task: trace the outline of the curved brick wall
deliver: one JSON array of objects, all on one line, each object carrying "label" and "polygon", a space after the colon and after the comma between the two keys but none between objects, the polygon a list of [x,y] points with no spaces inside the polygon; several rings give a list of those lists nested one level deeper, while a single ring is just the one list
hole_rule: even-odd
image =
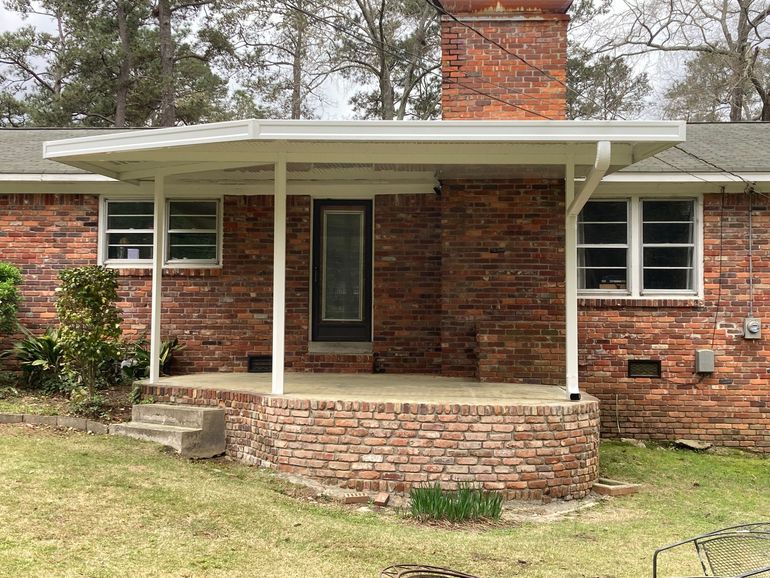
[{"label": "curved brick wall", "polygon": [[438,480],[449,489],[461,482],[481,483],[486,489],[503,491],[510,499],[582,498],[588,493],[597,476],[599,411],[598,402],[589,396],[587,400],[554,405],[480,406],[467,405],[370,402],[344,402],[292,399],[245,392],[205,390],[180,387],[147,386],[144,391],[162,401],[184,404],[223,406],[226,412],[227,454],[242,461],[316,479],[328,484],[359,490],[407,491],[414,484]]}]

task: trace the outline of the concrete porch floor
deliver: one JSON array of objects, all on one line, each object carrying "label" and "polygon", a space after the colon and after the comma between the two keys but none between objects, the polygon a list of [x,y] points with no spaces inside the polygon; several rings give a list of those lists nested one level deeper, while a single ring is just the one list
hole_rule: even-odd
[{"label": "concrete porch floor", "polygon": [[[565,388],[560,386],[529,384],[485,383],[467,379],[425,375],[397,374],[357,374],[299,373],[285,372],[285,398],[300,399],[346,401],[374,401],[406,403],[459,404],[482,405],[559,405],[568,402]],[[201,373],[160,378],[156,385],[270,394],[271,389],[271,373]],[[594,399],[584,394],[583,398]]]}]

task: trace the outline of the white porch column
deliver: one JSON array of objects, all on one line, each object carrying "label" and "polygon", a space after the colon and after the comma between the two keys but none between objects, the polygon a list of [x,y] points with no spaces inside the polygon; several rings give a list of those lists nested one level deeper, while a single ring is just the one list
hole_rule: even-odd
[{"label": "white porch column", "polygon": [[274,250],[273,273],[273,323],[272,346],[272,394],[281,396],[284,392],[285,332],[285,303],[286,281],[286,219],[287,169],[285,155],[281,155],[275,164],[274,177]]},{"label": "white porch column", "polygon": [[152,277],[151,311],[150,346],[150,383],[157,383],[160,376],[161,322],[162,288],[162,272],[165,254],[166,220],[166,203],[164,186],[165,175],[156,174],[154,182],[154,225],[153,248]]},{"label": "white porch column", "polygon": [[577,295],[577,215],[572,213],[569,209],[575,197],[575,177],[574,158],[570,158],[565,167],[565,205],[567,209],[565,213],[565,298],[566,310],[565,314],[566,326],[566,383],[569,400],[580,400],[578,357],[578,318]]}]

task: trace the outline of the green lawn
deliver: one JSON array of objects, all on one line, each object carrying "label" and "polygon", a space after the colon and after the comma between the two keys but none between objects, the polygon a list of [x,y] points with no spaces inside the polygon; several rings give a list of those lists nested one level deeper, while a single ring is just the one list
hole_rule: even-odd
[{"label": "green lawn", "polygon": [[392,515],[362,514],[329,504],[314,504],[288,496],[272,475],[258,469],[220,461],[193,463],[168,454],[154,445],[121,438],[95,436],[19,426],[0,426],[0,576],[280,576],[310,578],[377,577],[379,570],[393,563],[419,561],[456,568],[487,577],[616,577],[649,576],[651,551],[660,544],[733,523],[770,518],[770,461],[748,456],[703,455],[659,449],[642,449],[609,442],[602,447],[602,474],[644,484],[641,494],[628,498],[616,499],[557,522],[479,531],[454,531],[418,526]]}]

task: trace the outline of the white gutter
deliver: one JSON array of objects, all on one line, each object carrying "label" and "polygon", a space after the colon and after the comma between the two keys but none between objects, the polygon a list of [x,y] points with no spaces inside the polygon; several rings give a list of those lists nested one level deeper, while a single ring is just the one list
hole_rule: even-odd
[{"label": "white gutter", "polygon": [[571,217],[578,215],[605,175],[610,166],[611,150],[611,143],[605,140],[597,142],[596,159],[593,167],[586,178],[584,183],[580,190],[570,203],[567,210],[567,215]]}]

